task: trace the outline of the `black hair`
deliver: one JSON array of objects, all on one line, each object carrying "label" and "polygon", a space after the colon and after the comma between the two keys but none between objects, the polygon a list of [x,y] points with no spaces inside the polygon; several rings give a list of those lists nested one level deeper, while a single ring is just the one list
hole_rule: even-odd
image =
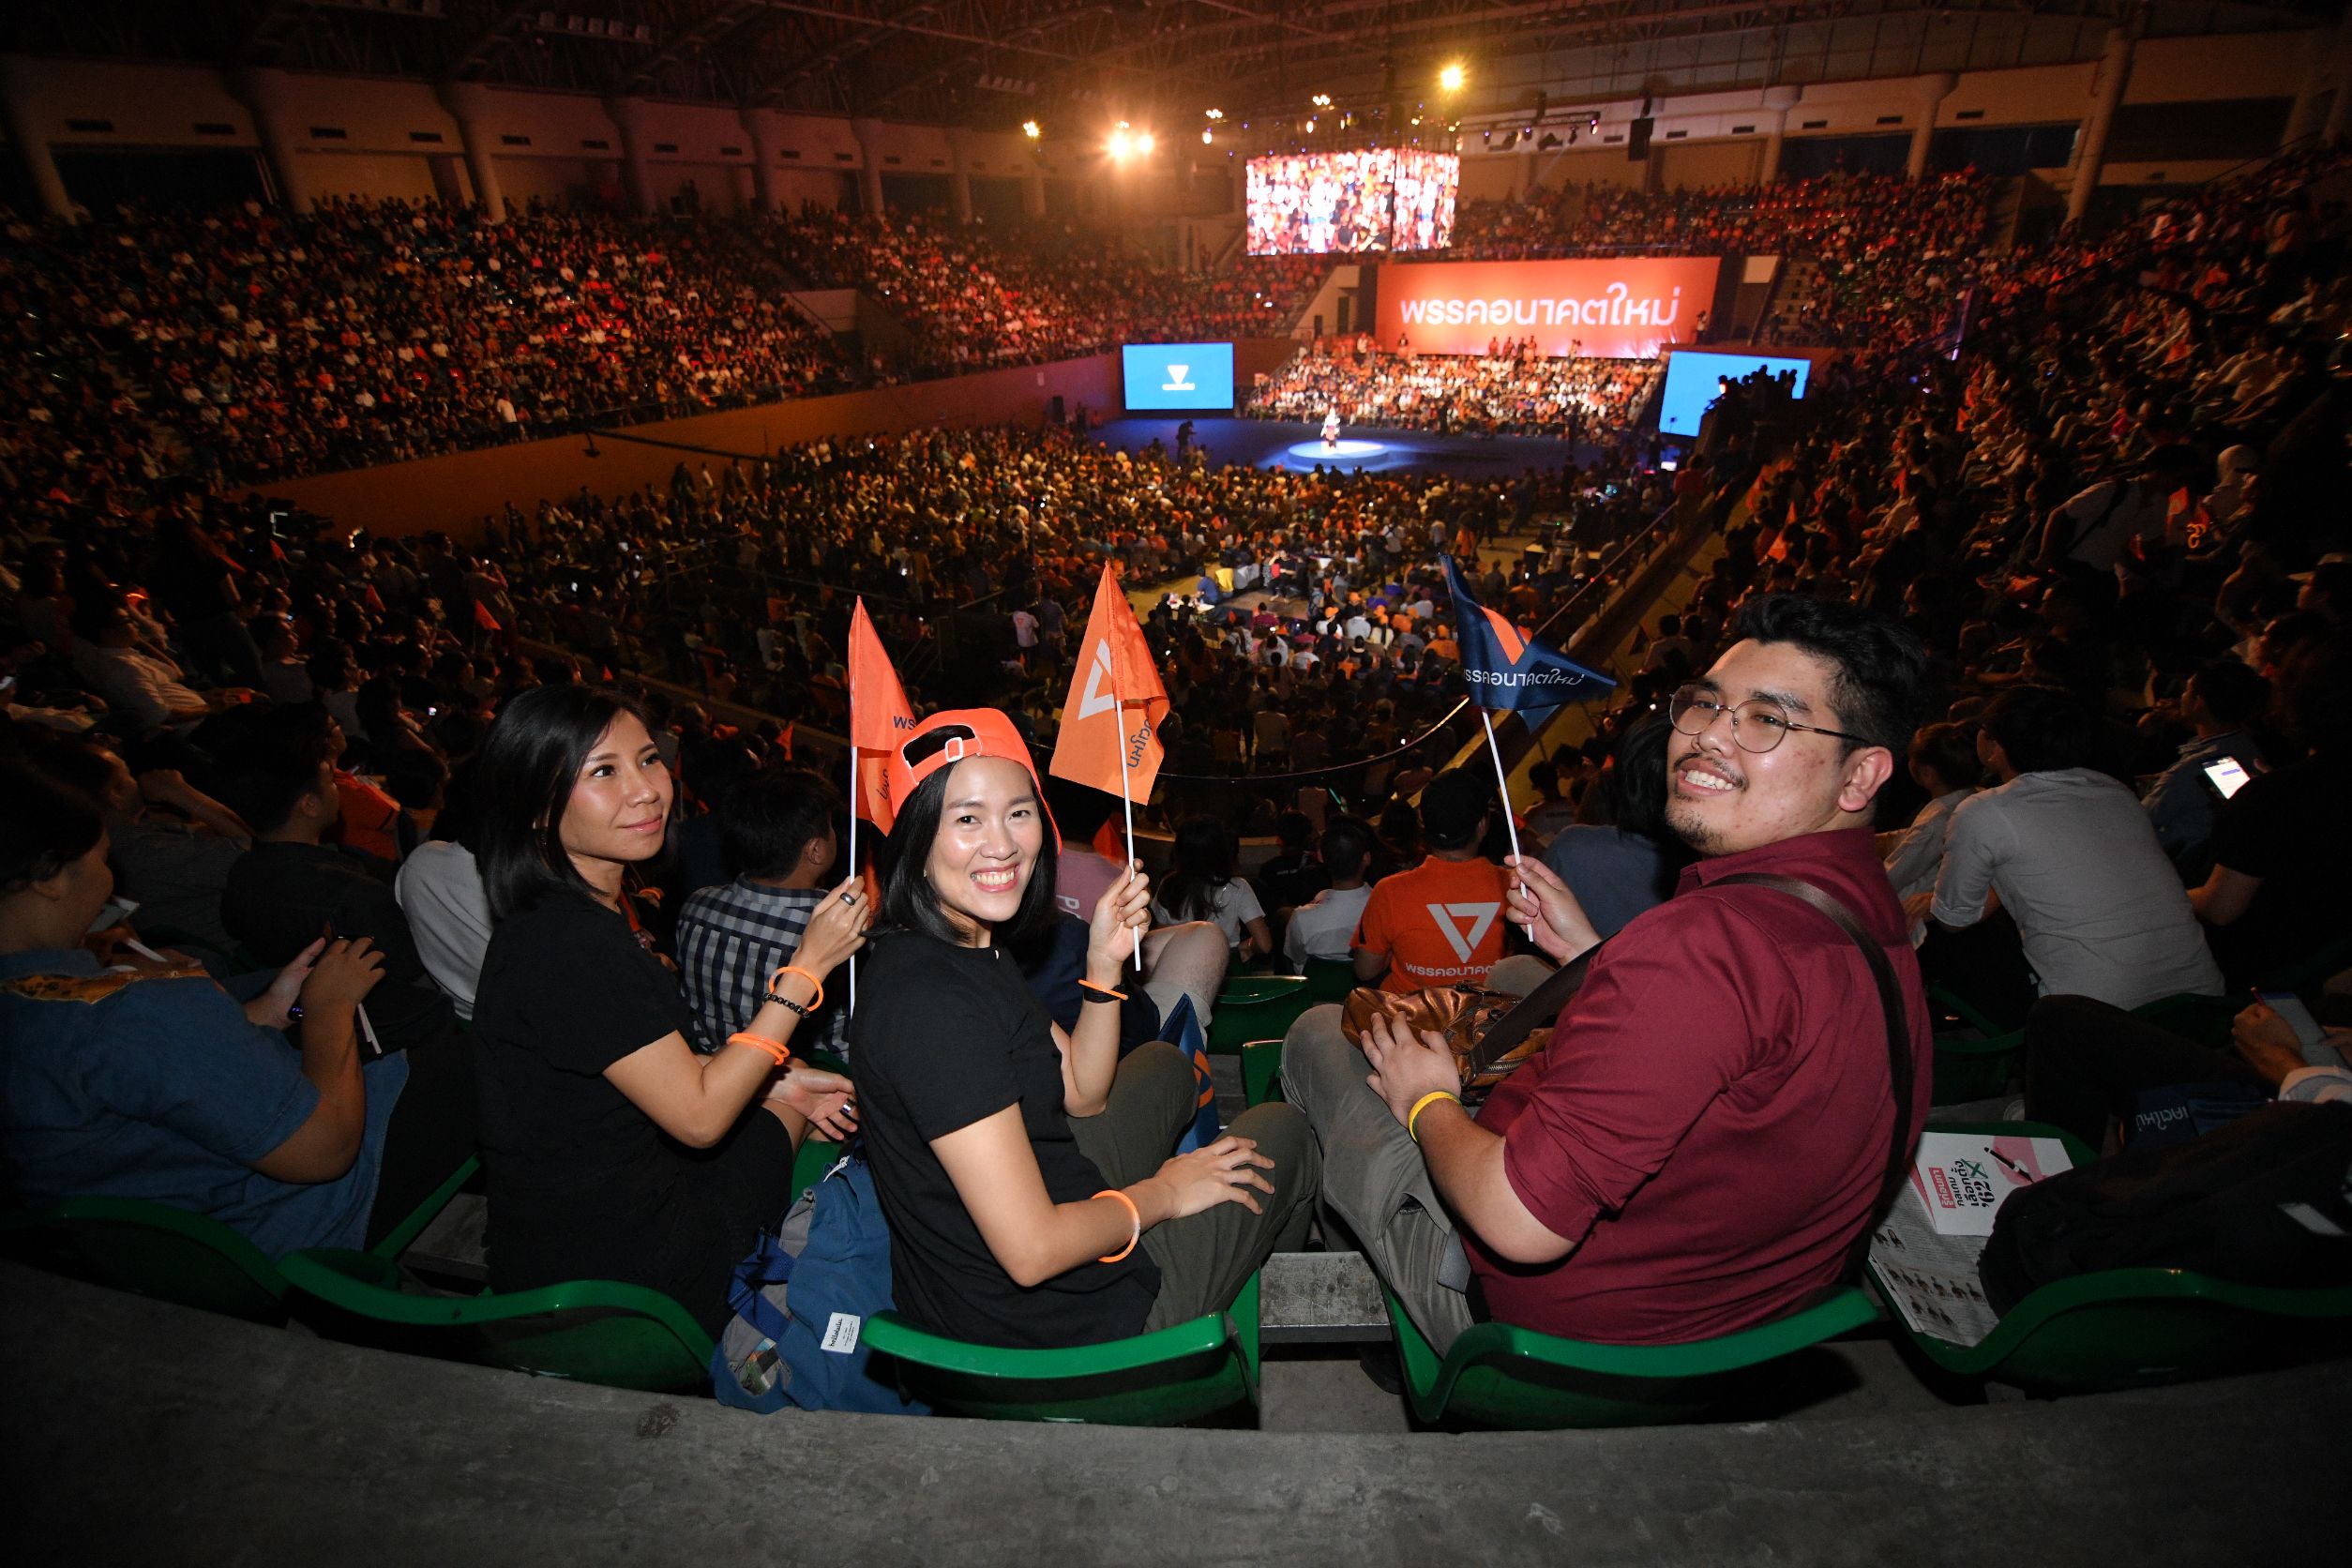
[{"label": "black hair", "polygon": [[1610,820],[1620,831],[1666,842],[1672,837],[1666,822],[1667,761],[1672,727],[1663,713],[1645,714],[1627,728],[1618,742],[1613,760],[1604,780],[1608,798]]},{"label": "black hair", "polygon": [[1980,717],[1983,729],[2000,747],[2019,774],[2063,770],[2088,765],[2099,742],[2095,718],[2088,707],[2069,692],[2047,686],[2018,686],[2003,691],[1988,704]]},{"label": "black hair", "polygon": [[1555,764],[1546,758],[1540,757],[1529,763],[1526,772],[1529,782],[1548,799],[1558,796],[1558,770]]},{"label": "black hair", "polygon": [[2276,686],[2276,710],[2288,736],[2319,757],[2339,757],[2352,740],[2352,632],[2340,632],[2300,644],[2282,662]]},{"label": "black hair", "polygon": [[1424,789],[1419,805],[1424,841],[1433,850],[1456,851],[1471,845],[1479,836],[1481,821],[1494,805],[1494,791],[1475,770],[1462,766],[1442,772]]},{"label": "black hair", "polygon": [[1376,846],[1375,835],[1368,824],[1354,817],[1334,817],[1326,826],[1320,838],[1320,853],[1324,866],[1334,879],[1350,876],[1363,876],[1368,869],[1368,861]]},{"label": "black hair", "polygon": [[[1837,721],[1832,727],[1862,737],[1860,745],[1882,746],[1902,757],[1919,722],[1928,668],[1927,653],[1917,636],[1903,626],[1853,604],[1791,594],[1772,594],[1751,598],[1740,609],[1732,639],[1790,643],[1834,667],[1829,695]],[[1857,745],[1849,740],[1844,746],[1849,756]]]},{"label": "black hair", "polygon": [[478,821],[476,852],[482,881],[494,920],[529,909],[550,893],[565,892],[596,897],[561,842],[562,822],[580,769],[601,737],[623,714],[644,719],[644,712],[632,699],[613,690],[576,685],[536,686],[509,700],[485,739],[473,786]]},{"label": "black hair", "polygon": [[2217,720],[2233,728],[2248,724],[2263,715],[2270,701],[2271,682],[2235,658],[2221,658],[2200,665],[2192,677],[2197,695]]},{"label": "black hair", "polygon": [[303,797],[317,789],[321,766],[329,759],[324,736],[306,736],[297,725],[263,723],[252,728],[223,761],[212,781],[212,792],[257,834],[269,833],[282,826],[291,817]]},{"label": "black hair", "polygon": [[1274,822],[1275,837],[1287,850],[1303,851],[1315,842],[1313,824],[1304,812],[1289,808],[1277,814]]},{"label": "black hair", "polygon": [[84,855],[100,840],[105,829],[97,806],[81,791],[32,766],[16,761],[0,765],[0,896],[8,896],[53,878]]},{"label": "black hair", "polygon": [[1976,731],[1971,725],[1940,721],[1922,728],[1915,737],[1907,760],[1916,766],[1922,765],[1933,772],[1947,789],[1973,786],[1983,778],[1983,768],[1976,747]]},{"label": "black hair", "polygon": [[1158,903],[1179,921],[1214,919],[1226,885],[1234,877],[1237,850],[1231,832],[1221,820],[1208,816],[1195,816],[1179,824],[1173,837],[1171,869],[1159,887]]},{"label": "black hair", "polygon": [[[881,919],[889,926],[918,931],[959,946],[967,939],[949,918],[927,876],[927,863],[939,831],[948,782],[962,764],[958,762],[934,771],[914,789],[900,807],[881,851],[882,891]],[[1013,919],[990,931],[992,943],[1008,948],[1020,947],[1040,937],[1061,915],[1055,897],[1058,854],[1055,830],[1041,797],[1039,804],[1042,833],[1041,847]]]},{"label": "black hair", "polygon": [[807,844],[834,833],[846,809],[840,793],[825,779],[808,769],[794,767],[758,772],[728,788],[718,806],[718,823],[722,847],[729,866],[739,874],[766,878],[783,877],[795,869]]}]

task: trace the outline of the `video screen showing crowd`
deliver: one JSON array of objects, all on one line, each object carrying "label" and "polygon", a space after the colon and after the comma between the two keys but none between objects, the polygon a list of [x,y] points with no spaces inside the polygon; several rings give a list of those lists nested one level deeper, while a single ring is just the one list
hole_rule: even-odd
[{"label": "video screen showing crowd", "polygon": [[1247,166],[1245,205],[1248,253],[1254,256],[1440,249],[1451,243],[1460,168],[1457,155],[1411,149],[1376,148],[1338,152],[1251,158]]}]

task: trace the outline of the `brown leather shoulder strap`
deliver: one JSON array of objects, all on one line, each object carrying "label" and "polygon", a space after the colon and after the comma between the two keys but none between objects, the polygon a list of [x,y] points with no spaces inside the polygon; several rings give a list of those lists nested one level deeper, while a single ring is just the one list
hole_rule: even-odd
[{"label": "brown leather shoulder strap", "polygon": [[1796,898],[1828,917],[1861,952],[1876,982],[1882,1006],[1894,1113],[1891,1153],[1880,1193],[1847,1261],[1847,1277],[1859,1278],[1877,1223],[1896,1199],[1908,1172],[1910,1158],[1909,1122],[1916,1075],[1906,1011],[1898,982],[1883,946],[1840,900],[1810,882],[1790,877],[1741,872],[1705,884],[1713,887],[1739,884],[1764,887]]}]

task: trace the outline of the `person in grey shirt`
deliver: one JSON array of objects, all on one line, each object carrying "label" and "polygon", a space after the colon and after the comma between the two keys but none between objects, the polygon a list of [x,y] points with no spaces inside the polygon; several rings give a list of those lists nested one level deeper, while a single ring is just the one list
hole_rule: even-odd
[{"label": "person in grey shirt", "polygon": [[1908,764],[1913,779],[1931,796],[1907,827],[1896,836],[1884,859],[1898,900],[1935,890],[1954,810],[1975,793],[1983,770],[1977,754],[1975,733],[1963,724],[1940,723],[1922,728],[1908,749]]},{"label": "person in grey shirt", "polygon": [[2220,994],[2224,986],[2186,894],[2136,799],[2119,781],[2087,765],[2096,738],[2092,717],[2073,697],[2052,688],[2020,687],[2004,692],[1984,712],[1978,751],[2002,783],[1962,803],[1954,813],[1936,889],[1907,901],[1907,912],[1958,929],[1984,918],[1991,895],[2013,919],[2039,993],[2085,995],[2127,1010],[2175,993]]}]

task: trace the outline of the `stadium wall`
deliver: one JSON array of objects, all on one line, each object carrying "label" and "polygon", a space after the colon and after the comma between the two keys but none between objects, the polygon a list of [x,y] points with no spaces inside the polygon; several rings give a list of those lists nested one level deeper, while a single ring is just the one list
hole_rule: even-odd
[{"label": "stadium wall", "polygon": [[[478,536],[483,520],[511,504],[528,516],[543,501],[588,491],[607,498],[649,485],[665,485],[678,462],[721,464],[723,457],[604,438],[591,458],[585,437],[577,434],[255,487],[343,525],[394,536],[439,529],[463,539]],[[628,435],[754,457],[799,443],[942,426],[1043,423],[1057,397],[1070,415],[1081,405],[1095,415],[1115,417],[1123,407],[1118,355],[1115,352],[1067,361],[761,406],[629,427]],[[1288,338],[1242,340],[1235,345],[1236,385],[1279,365],[1297,346]]]}]

